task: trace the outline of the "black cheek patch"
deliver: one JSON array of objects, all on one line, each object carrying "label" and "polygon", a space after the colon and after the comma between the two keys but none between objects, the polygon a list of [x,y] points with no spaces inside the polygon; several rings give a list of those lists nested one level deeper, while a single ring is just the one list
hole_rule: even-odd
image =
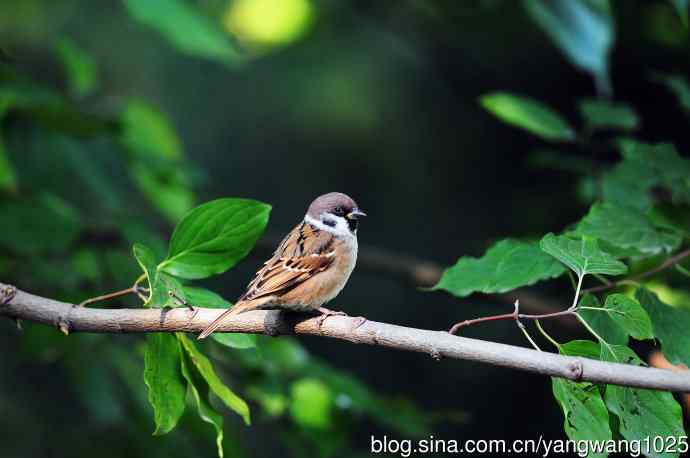
[{"label": "black cheek patch", "polygon": [[322,221],[324,224],[330,227],[335,227],[336,225],[336,221],[329,218],[324,218]]},{"label": "black cheek patch", "polygon": [[354,233],[357,229],[358,225],[358,221],[355,219],[347,219],[347,221],[350,231]]}]

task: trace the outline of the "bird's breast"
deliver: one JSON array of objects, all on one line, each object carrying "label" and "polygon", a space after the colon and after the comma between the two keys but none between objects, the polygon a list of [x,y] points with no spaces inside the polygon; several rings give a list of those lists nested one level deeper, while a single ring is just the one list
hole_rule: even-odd
[{"label": "bird's breast", "polygon": [[358,248],[357,239],[354,237],[346,239],[341,239],[336,242],[336,259],[332,268],[330,269],[332,274],[329,279],[324,279],[324,303],[329,301],[339,294],[346,284],[356,264]]}]

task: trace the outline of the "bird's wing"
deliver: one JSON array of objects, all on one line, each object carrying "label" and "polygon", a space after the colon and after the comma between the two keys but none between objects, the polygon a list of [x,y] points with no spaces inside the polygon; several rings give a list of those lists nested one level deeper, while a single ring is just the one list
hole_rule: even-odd
[{"label": "bird's wing", "polygon": [[248,286],[247,290],[239,300],[248,301],[267,296],[283,294],[301,284],[315,275],[328,269],[333,263],[335,258],[334,241],[334,235],[326,231],[321,230],[307,223],[303,222],[294,228],[281,243],[273,255],[256,274]]}]

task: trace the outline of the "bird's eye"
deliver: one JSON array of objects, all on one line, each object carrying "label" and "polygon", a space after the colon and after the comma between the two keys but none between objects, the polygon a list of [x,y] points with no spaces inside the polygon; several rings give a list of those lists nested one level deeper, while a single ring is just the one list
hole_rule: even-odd
[{"label": "bird's eye", "polygon": [[345,211],[343,207],[341,206],[337,206],[334,211],[335,215],[339,216],[343,216],[345,213]]}]

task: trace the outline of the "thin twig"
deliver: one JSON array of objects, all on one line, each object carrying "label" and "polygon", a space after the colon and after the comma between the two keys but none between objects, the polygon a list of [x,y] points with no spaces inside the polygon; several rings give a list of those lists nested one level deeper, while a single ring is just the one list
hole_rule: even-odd
[{"label": "thin twig", "polygon": [[496,315],[471,319],[459,322],[452,326],[448,332],[452,334],[456,334],[458,330],[464,327],[476,324],[490,321],[505,320],[509,319],[514,320],[524,319],[533,320],[547,319],[568,316],[576,315],[576,309],[569,308],[561,311],[542,314],[525,314],[513,312],[511,313]]},{"label": "thin twig", "polygon": [[533,347],[538,351],[542,351],[535,341],[531,337],[524,324],[520,321],[519,316],[519,300],[515,300],[514,307],[514,313],[516,317],[515,321],[518,327],[522,332]]},{"label": "thin twig", "polygon": [[[317,318],[307,318],[303,315],[269,311],[253,311],[234,317],[220,327],[219,332],[261,333],[270,335],[299,334],[327,337],[359,344],[376,345],[400,350],[418,352],[433,356],[475,361],[573,380],[679,392],[690,392],[690,373],[607,362],[581,357],[572,357],[493,342],[454,336],[444,332],[418,329],[371,321],[362,322],[356,318],[339,316],[328,318],[320,325]],[[79,307],[17,290],[15,296],[0,308],[0,314],[12,318],[19,318],[52,326],[60,326],[72,333],[80,331],[102,333],[185,332],[198,333],[207,327],[223,310],[197,307],[194,312],[181,308],[163,310],[151,308],[133,309],[112,309]],[[0,284],[0,290],[7,285]]]},{"label": "thin twig", "polygon": [[93,297],[79,303],[78,306],[82,307],[90,304],[107,300],[131,294],[136,294],[141,297],[140,293],[136,285],[119,291],[118,291],[99,296]]}]

